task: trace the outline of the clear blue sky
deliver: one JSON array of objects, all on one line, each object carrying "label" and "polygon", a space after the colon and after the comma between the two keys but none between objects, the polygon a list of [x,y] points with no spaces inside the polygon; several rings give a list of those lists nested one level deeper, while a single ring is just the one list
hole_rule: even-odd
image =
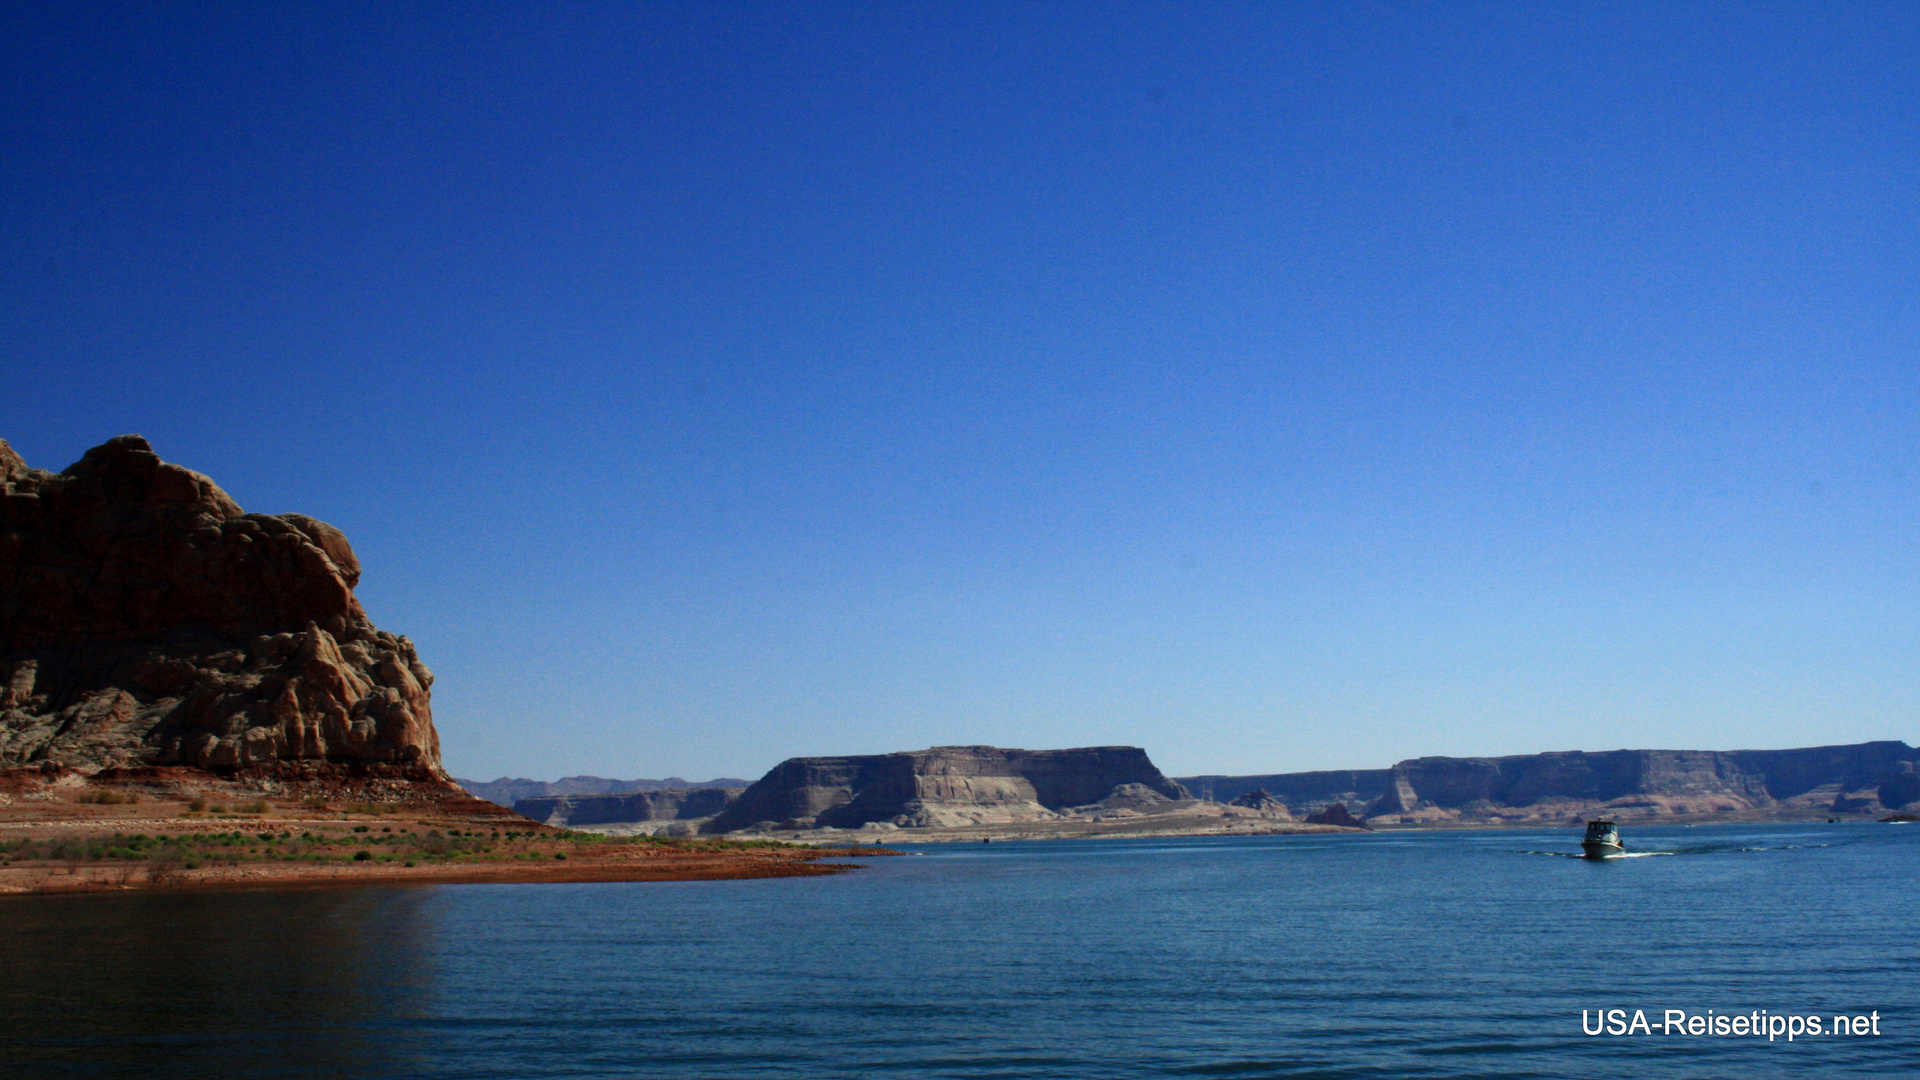
[{"label": "clear blue sky", "polygon": [[378,625],[414,637],[430,667],[448,766],[459,775],[755,776],[784,757],[978,743],[1034,747],[1137,743],[1171,774],[1382,766],[1404,757],[1626,747],[1768,747],[1920,736],[1920,5],[1886,4],[701,4],[8,4],[0,14],[0,433],[37,466],[59,469],[113,434],[143,432],[165,458],[212,475],[249,511],[310,513],[344,529],[367,567],[359,593]]}]

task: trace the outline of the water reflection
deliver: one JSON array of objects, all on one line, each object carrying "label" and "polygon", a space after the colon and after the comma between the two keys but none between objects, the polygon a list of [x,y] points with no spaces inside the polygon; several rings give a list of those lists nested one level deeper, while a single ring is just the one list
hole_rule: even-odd
[{"label": "water reflection", "polygon": [[165,893],[9,898],[0,907],[0,1014],[10,1018],[0,1036],[0,1074],[40,1077],[354,1076],[419,1074],[424,1061],[407,1022],[433,1006],[433,947],[438,935],[436,889]]}]

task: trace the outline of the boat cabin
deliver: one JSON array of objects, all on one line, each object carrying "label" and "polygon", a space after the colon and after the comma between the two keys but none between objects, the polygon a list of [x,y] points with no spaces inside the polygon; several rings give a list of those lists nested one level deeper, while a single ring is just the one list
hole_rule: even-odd
[{"label": "boat cabin", "polygon": [[1583,842],[1598,842],[1618,844],[1618,828],[1615,822],[1607,820],[1590,820],[1587,824],[1585,836]]}]

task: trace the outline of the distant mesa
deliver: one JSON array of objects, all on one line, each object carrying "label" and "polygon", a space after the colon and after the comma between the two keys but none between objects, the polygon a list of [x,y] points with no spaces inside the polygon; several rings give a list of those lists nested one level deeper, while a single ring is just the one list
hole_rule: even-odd
[{"label": "distant mesa", "polygon": [[353,593],[362,569],[344,534],[304,514],[247,514],[207,476],[161,461],[143,437],[127,434],[97,446],[60,474],[32,468],[0,440],[0,767],[43,766],[106,776],[133,770],[180,767],[291,784],[383,783],[458,796],[444,773],[430,706],[431,677],[410,640],[373,627]]},{"label": "distant mesa", "polygon": [[[516,811],[549,824],[593,831],[679,835],[738,833],[804,837],[841,829],[886,834],[902,829],[925,838],[1261,833],[1370,828],[1379,825],[1563,824],[1596,813],[1633,820],[1679,817],[1698,821],[1920,811],[1920,752],[1899,741],[1773,751],[1579,751],[1494,758],[1419,758],[1384,769],[1168,779],[1138,747],[1111,746],[1038,751],[980,746],[947,746],[893,754],[787,759],[756,782],[615,781],[573,776],[550,786],[573,785],[579,793],[555,792],[517,799]],[[646,785],[645,789],[605,794],[609,785]]]},{"label": "distant mesa", "polygon": [[[1201,805],[1157,769],[1139,747],[1101,747],[1037,751],[979,746],[959,746],[881,755],[797,758],[781,763],[756,782],[718,780],[695,786],[675,777],[665,781],[610,781],[595,777],[574,777],[542,786],[551,792],[517,798],[515,811],[552,825],[604,832],[682,836],[743,831],[755,833],[855,829],[887,831],[901,829],[962,830],[996,826],[1068,824],[1085,829],[1122,825],[1135,819],[1161,822]],[[502,780],[487,784],[462,781],[468,791],[514,795],[539,782]],[[1245,819],[1286,820],[1283,806],[1278,812],[1232,811]],[[1218,820],[1225,808],[1213,807],[1199,815]],[[613,785],[632,785],[631,791],[604,791]]]},{"label": "distant mesa", "polygon": [[921,838],[996,838],[1302,831],[1282,803],[1255,793],[1230,806],[1199,800],[1163,774],[1139,747],[1112,746],[1051,750],[1030,750],[980,746],[946,746],[893,754],[788,759],[748,786],[713,785],[618,794],[559,795],[525,798],[515,803],[517,812],[552,825],[601,832],[684,836],[728,833],[806,838],[847,829],[873,835],[907,832]]},{"label": "distant mesa", "polygon": [[952,746],[884,755],[790,758],[751,786],[704,827],[715,834],[757,827],[766,829],[947,828],[1048,820],[1070,815],[1135,814],[1192,798],[1180,785],[1166,778],[1139,747],[1114,746],[1034,751],[983,746]]}]

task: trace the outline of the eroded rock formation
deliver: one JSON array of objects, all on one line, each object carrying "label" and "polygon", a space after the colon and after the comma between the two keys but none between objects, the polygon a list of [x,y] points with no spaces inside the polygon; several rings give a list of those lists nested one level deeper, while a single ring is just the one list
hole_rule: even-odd
[{"label": "eroded rock formation", "polygon": [[1291,819],[1289,807],[1262,788],[1257,788],[1229,800],[1228,805],[1256,811],[1269,816],[1281,819]]},{"label": "eroded rock formation", "polygon": [[766,823],[785,828],[857,828],[870,823],[920,829],[1047,819],[1067,813],[1138,813],[1143,806],[1189,799],[1187,791],[1165,777],[1138,747],[1097,747],[1044,751],[965,746],[881,755],[787,759],[750,787],[706,827],[709,832],[728,832]]},{"label": "eroded rock formation", "polygon": [[408,639],[374,628],[353,593],[361,567],[340,531],[304,515],[246,514],[207,476],[161,461],[144,439],[129,434],[94,448],[61,474],[32,468],[0,441],[0,767],[48,763],[89,771],[175,765],[301,778],[341,767],[446,786],[430,706],[431,676]]},{"label": "eroded rock formation", "polygon": [[1309,824],[1329,825],[1345,828],[1367,828],[1364,820],[1354,817],[1342,803],[1334,802],[1306,819]]}]

